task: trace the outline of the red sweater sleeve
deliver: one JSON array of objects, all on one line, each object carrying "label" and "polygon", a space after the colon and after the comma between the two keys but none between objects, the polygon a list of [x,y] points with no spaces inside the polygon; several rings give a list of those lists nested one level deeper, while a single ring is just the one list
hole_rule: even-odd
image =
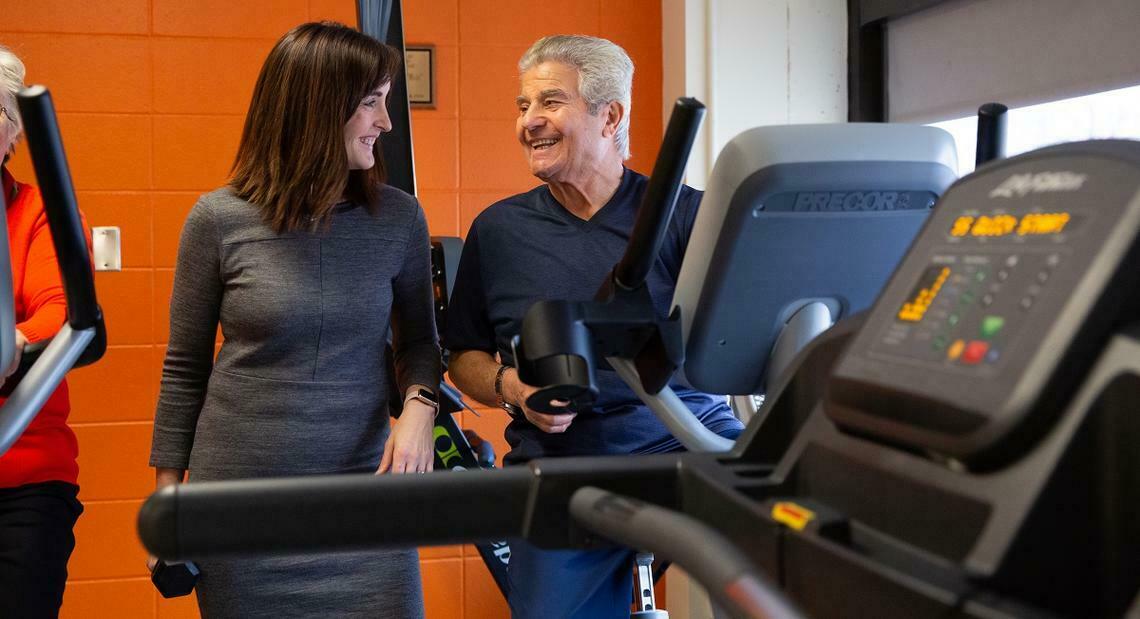
[{"label": "red sweater sleeve", "polygon": [[32,343],[54,336],[66,320],[66,301],[52,240],[45,213],[41,209],[35,220],[28,240],[27,261],[24,267],[24,282],[20,292],[25,313],[22,320],[15,325]]}]

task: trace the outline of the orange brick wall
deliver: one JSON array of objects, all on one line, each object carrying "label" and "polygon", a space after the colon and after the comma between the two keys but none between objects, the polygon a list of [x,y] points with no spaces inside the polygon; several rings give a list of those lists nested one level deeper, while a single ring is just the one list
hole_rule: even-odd
[{"label": "orange brick wall", "polygon": [[[73,424],[80,441],[81,497],[87,508],[79,523],[63,612],[64,617],[197,617],[192,599],[163,601],[151,588],[134,530],[136,510],[153,486],[153,471],[146,466],[154,407],[168,332],[168,305],[180,225],[199,194],[223,183],[234,153],[257,71],[273,42],[290,27],[305,21],[327,18],[355,24],[354,0],[0,0],[0,42],[14,49],[27,63],[30,83],[45,83],[53,92],[78,196],[91,224],[121,227],[124,271],[98,274],[96,282],[110,330],[110,348],[101,363],[72,373]],[[420,199],[426,208],[432,235],[464,235],[474,217],[492,201],[534,186],[514,140],[513,101],[517,88],[516,59],[537,36],[559,32],[594,34],[613,39],[628,50],[636,63],[630,167],[649,173],[661,131],[661,12],[659,0],[571,0],[555,3],[514,0],[404,0],[406,41],[436,46],[438,107],[412,111]],[[476,553],[469,547],[424,548],[421,553],[428,617],[507,617],[506,607]],[[498,454],[504,453],[502,414],[485,410],[479,419],[465,412],[462,424],[496,441]],[[18,179],[35,181],[24,148],[10,164]]]}]

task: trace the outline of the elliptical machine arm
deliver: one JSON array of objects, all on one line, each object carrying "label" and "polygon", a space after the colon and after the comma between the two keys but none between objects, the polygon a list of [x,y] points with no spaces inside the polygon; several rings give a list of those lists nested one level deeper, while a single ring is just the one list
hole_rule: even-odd
[{"label": "elliptical machine arm", "polygon": [[[26,130],[29,148],[43,200],[67,300],[67,322],[45,347],[26,349],[19,372],[26,372],[0,410],[0,456],[16,442],[67,373],[74,367],[90,364],[101,358],[106,349],[106,332],[102,314],[96,298],[90,254],[79,213],[50,94],[44,86],[32,86],[17,94],[17,100]],[[10,299],[5,304],[6,315],[13,323],[0,325],[4,335],[0,340],[0,358],[9,363],[13,356],[14,313],[11,309],[11,279],[0,283],[0,298]],[[3,256],[7,258],[7,234],[4,234]]]}]

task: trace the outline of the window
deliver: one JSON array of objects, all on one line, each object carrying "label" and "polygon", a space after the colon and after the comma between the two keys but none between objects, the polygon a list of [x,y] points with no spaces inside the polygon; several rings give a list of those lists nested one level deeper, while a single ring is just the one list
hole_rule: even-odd
[{"label": "window", "polygon": [[[1019,108],[1010,109],[1007,115],[1007,136],[1006,155],[1011,156],[1056,143],[1108,138],[1140,139],[1140,86],[1131,87]],[[954,137],[958,151],[960,176],[974,171],[976,144],[976,116],[934,123],[930,125],[945,129]]]}]

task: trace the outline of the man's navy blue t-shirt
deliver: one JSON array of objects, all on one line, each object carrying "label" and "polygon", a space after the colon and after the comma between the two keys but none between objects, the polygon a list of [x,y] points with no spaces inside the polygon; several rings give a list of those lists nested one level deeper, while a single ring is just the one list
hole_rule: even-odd
[{"label": "man's navy blue t-shirt", "polygon": [[[510,340],[519,332],[524,314],[538,300],[591,301],[604,278],[625,251],[648,178],[626,169],[616,194],[589,220],[581,220],[557,202],[546,185],[495,203],[477,217],[466,239],[448,311],[446,342],[450,350],[478,350],[501,355],[504,363],[512,364]],[[504,460],[513,464],[540,457],[657,453],[680,450],[681,446],[665,427],[611,369],[595,372],[600,395],[591,411],[580,411],[564,434],[547,434],[520,417],[511,421],[505,436],[512,449]],[[655,307],[661,316],[668,314],[679,270],[702,194],[685,185],[680,194],[668,236],[647,281]],[[722,398],[701,393],[675,383],[671,387],[705,425],[718,434],[734,437],[742,427]]]}]

